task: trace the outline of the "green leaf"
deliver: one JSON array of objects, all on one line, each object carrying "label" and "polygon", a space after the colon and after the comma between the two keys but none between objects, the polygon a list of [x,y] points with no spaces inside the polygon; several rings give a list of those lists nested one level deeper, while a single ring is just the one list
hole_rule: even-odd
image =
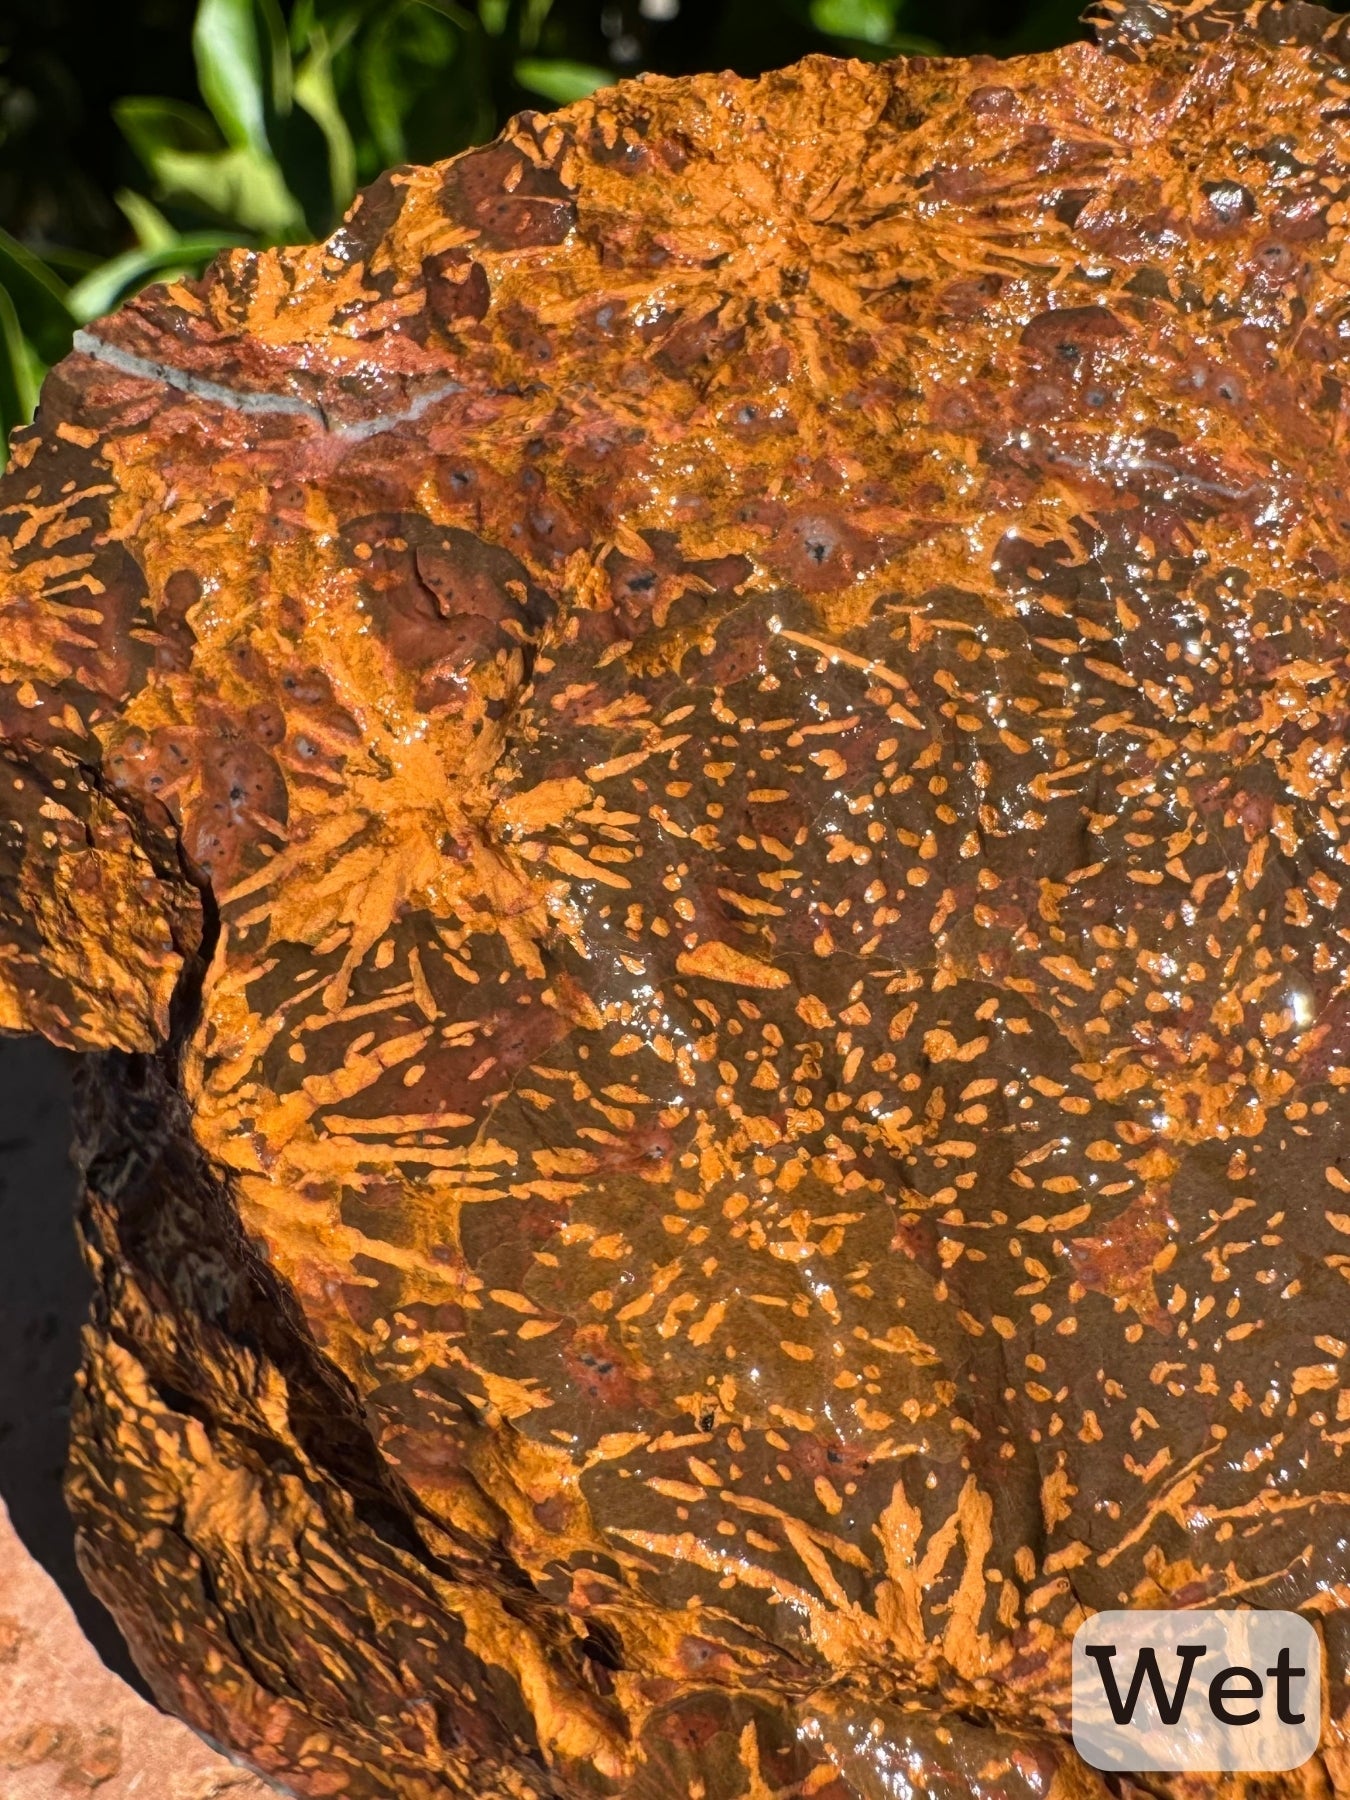
[{"label": "green leaf", "polygon": [[526,0],[518,25],[518,42],[522,50],[533,51],[538,45],[542,29],[552,8],[553,0]]},{"label": "green leaf", "polygon": [[121,189],[114,196],[116,203],[132,227],[141,251],[152,251],[173,242],[177,233],[161,211],[146,197],[130,189]]},{"label": "green leaf", "polygon": [[68,306],[66,286],[39,257],[5,232],[0,231],[0,284],[6,292],[9,306],[17,322],[17,327],[31,343],[37,353],[49,363],[67,353],[74,325]]},{"label": "green leaf", "polygon": [[211,153],[221,150],[223,140],[208,115],[199,108],[171,100],[146,96],[125,98],[113,104],[113,116],[120,129],[143,164],[154,174],[157,160],[165,151]]},{"label": "green leaf", "polygon": [[409,88],[398,65],[398,54],[401,44],[396,17],[388,17],[378,22],[363,45],[358,70],[362,106],[382,165],[389,168],[407,161],[407,141],[404,126]]},{"label": "green leaf", "polygon": [[81,325],[106,314],[123,299],[153,279],[171,279],[183,273],[197,272],[216,254],[239,243],[237,238],[219,233],[172,234],[171,241],[156,248],[132,249],[99,266],[71,289],[68,298],[70,310]]},{"label": "green leaf", "polygon": [[193,44],[200,90],[229,145],[265,153],[268,147],[263,62],[252,0],[200,0],[193,29]]},{"label": "green leaf", "polygon": [[63,282],[76,281],[96,266],[100,259],[89,251],[73,249],[68,246],[51,245],[45,248],[41,259],[44,265]]},{"label": "green leaf", "polygon": [[507,24],[510,8],[510,0],[479,0],[478,11],[483,30],[490,36],[502,36]]},{"label": "green leaf", "polygon": [[139,96],[119,102],[113,110],[118,123],[153,178],[158,197],[233,224],[244,232],[274,240],[295,239],[305,230],[302,210],[271,153],[246,146],[222,147],[221,138],[208,117],[195,108],[170,101]]},{"label": "green leaf", "polygon": [[454,0],[416,0],[416,3],[443,16],[463,32],[472,33],[480,26],[491,35],[499,35],[504,28],[509,0],[481,0],[479,20]]},{"label": "green leaf", "polygon": [[[297,55],[302,54],[320,32],[325,40],[330,57],[336,59],[352,42],[363,28],[404,9],[410,0],[357,0],[320,21],[313,15],[313,8],[302,2],[292,10],[290,41]],[[266,0],[271,5],[277,0]]]},{"label": "green leaf", "polygon": [[290,111],[293,100],[294,75],[289,32],[278,0],[256,0],[270,56],[270,71],[271,103],[274,111],[283,116]]},{"label": "green leaf", "polygon": [[[368,137],[361,147],[360,166],[367,180],[380,170],[408,161],[419,150],[433,158],[459,148],[464,115],[455,90],[467,72],[461,64],[465,45],[482,45],[482,36],[475,19],[449,0],[415,0],[380,8],[361,40],[354,70]],[[433,125],[429,141],[425,133],[426,123]]]},{"label": "green leaf", "polygon": [[277,241],[295,240],[306,232],[303,213],[274,158],[243,146],[210,154],[163,152],[155,169],[165,199],[190,202],[203,212],[236,225],[244,231]]},{"label": "green leaf", "polygon": [[613,84],[615,78],[609,73],[594,66],[570,61],[525,58],[516,62],[513,71],[515,79],[521,87],[559,104],[567,104],[585,97],[600,88]]},{"label": "green leaf", "polygon": [[295,81],[295,101],[320,127],[327,144],[334,219],[341,216],[351,201],[356,189],[356,155],[354,143],[339,103],[333,81],[331,54],[322,30],[316,30],[311,49],[298,70]]},{"label": "green leaf", "polygon": [[894,31],[896,7],[885,0],[812,0],[810,11],[811,23],[824,34],[880,46],[888,44]]},{"label": "green leaf", "polygon": [[8,439],[14,428],[29,421],[35,409],[42,376],[45,370],[23,334],[16,305],[8,290],[0,285],[0,468],[8,461]]}]

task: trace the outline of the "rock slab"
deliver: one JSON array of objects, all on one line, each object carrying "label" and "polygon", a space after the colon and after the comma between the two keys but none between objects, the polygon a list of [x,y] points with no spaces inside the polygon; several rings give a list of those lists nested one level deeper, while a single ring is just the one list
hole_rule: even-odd
[{"label": "rock slab", "polygon": [[1102,1606],[1255,1603],[1304,1608],[1323,1632],[1330,1683],[1319,1759],[1230,1795],[1346,1795],[1350,949],[1347,401],[1350,39],[1315,6],[1150,3],[1099,8],[1095,42],[1012,63],[810,61],[772,76],[629,82],[436,168],[391,171],[325,245],[223,258],[201,282],[158,288],[80,337],[0,485],[0,1023],[80,1049],[84,1233],[100,1296],[85,1358],[70,1484],[85,1565],[164,1704],[301,1796],[809,1800],[1104,1798],[1066,1740],[1071,1633]]}]

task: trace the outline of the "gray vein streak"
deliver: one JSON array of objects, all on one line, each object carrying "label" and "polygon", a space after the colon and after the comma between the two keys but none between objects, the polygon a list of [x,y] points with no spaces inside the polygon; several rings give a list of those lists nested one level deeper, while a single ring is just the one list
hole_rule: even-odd
[{"label": "gray vein streak", "polygon": [[463,385],[455,381],[448,381],[424,392],[399,412],[335,428],[334,435],[359,441],[404,424],[414,422],[439,401],[463,390]]},{"label": "gray vein streak", "polygon": [[86,330],[79,330],[73,338],[74,349],[124,373],[164,383],[179,390],[245,413],[284,413],[304,416],[327,428],[327,419],[319,407],[294,396],[236,390],[153,359],[142,357],[111,345]]},{"label": "gray vein streak", "polygon": [[109,344],[85,329],[74,334],[73,349],[121,372],[171,386],[175,389],[247,414],[282,413],[308,418],[334,437],[358,442],[418,419],[441,399],[462,391],[462,384],[451,380],[423,393],[398,412],[334,427],[322,407],[292,395],[234,389],[160,361],[131,353]]}]

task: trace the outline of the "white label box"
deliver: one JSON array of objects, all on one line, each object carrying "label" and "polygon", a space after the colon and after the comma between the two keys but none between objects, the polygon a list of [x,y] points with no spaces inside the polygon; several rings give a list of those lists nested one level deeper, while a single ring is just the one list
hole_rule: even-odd
[{"label": "white label box", "polygon": [[1314,1626],[1296,1612],[1225,1608],[1221,1610],[1116,1610],[1094,1614],[1075,1633],[1072,1662],[1073,1740],[1083,1761],[1103,1771],[1278,1772],[1297,1768],[1316,1752],[1321,1730],[1321,1644]]}]

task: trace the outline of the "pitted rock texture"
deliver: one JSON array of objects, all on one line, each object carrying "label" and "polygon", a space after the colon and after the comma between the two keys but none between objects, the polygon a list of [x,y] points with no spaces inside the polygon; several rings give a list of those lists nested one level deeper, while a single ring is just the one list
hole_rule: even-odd
[{"label": "pitted rock texture", "polygon": [[[438,167],[386,175],[324,246],[224,258],[202,282],[156,289],[80,339],[1,485],[2,1021],[88,1050],[81,1123],[89,1251],[102,1285],[78,1410],[71,1489],[88,1567],[165,1703],[299,1795],[660,1800],[1025,1800],[1115,1795],[1066,1743],[1071,1632],[1097,1607],[1235,1602],[1303,1608],[1323,1630],[1330,1676],[1322,1756],[1294,1776],[1226,1779],[1225,1795],[1347,1795],[1350,1224],[1350,598],[1345,373],[1350,337],[1350,42],[1313,6],[1107,8],[1096,43],[1016,62],[806,63],[774,76],[630,82]],[[1150,1794],[1213,1793],[1213,1782],[1153,1777]]]}]

